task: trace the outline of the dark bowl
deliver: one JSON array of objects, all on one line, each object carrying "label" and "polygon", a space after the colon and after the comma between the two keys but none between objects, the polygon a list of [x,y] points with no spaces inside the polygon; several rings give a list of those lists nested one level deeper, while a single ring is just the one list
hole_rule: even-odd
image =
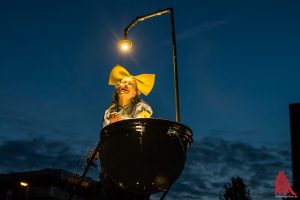
[{"label": "dark bowl", "polygon": [[100,157],[102,169],[114,183],[121,188],[132,192],[141,193],[152,193],[164,191],[177,180],[181,173],[185,163],[187,149],[192,142],[192,131],[185,125],[175,122],[161,119],[149,118],[139,118],[120,121],[109,125],[102,129],[101,134]]}]

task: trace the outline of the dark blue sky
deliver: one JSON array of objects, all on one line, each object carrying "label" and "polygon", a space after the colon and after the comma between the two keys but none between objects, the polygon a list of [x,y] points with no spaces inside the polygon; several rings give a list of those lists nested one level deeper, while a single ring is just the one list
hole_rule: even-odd
[{"label": "dark blue sky", "polygon": [[[300,22],[299,3],[295,1],[253,1],[249,2],[235,1],[124,1],[18,1],[2,2],[0,8],[0,131],[1,149],[8,152],[1,152],[2,160],[0,166],[2,172],[26,170],[47,167],[60,167],[81,172],[85,155],[90,147],[95,145],[101,128],[103,112],[110,103],[113,88],[107,85],[109,72],[115,64],[122,64],[133,74],[146,73],[156,73],[156,82],[152,93],[144,98],[154,108],[154,117],[174,120],[175,116],[172,71],[171,38],[169,16],[164,15],[139,23],[128,34],[135,44],[131,55],[123,55],[117,50],[116,43],[122,36],[123,30],[135,17],[169,7],[174,7],[178,54],[181,121],[193,130],[196,141],[188,161],[188,170],[199,165],[197,169],[183,172],[187,174],[195,170],[203,178],[203,169],[211,169],[206,163],[211,163],[222,171],[219,167],[234,162],[223,154],[221,159],[217,161],[218,151],[198,157],[206,150],[197,147],[209,144],[218,148],[224,148],[223,142],[228,146],[224,152],[232,155],[237,151],[244,152],[235,158],[245,165],[243,153],[253,155],[248,157],[254,163],[247,165],[247,171],[228,167],[227,172],[208,180],[217,183],[221,186],[240,170],[240,175],[248,181],[252,189],[261,183],[253,183],[258,177],[249,175],[248,171],[255,171],[257,175],[273,168],[265,181],[269,184],[266,190],[273,197],[272,183],[277,172],[284,166],[290,177],[290,138],[288,104],[300,101],[300,86],[299,82],[300,66]],[[250,167],[263,158],[275,162],[260,171]],[[217,186],[213,184],[209,186],[198,185],[199,196],[204,196],[206,190]],[[191,164],[194,159],[202,160],[196,165]],[[205,179],[200,179],[193,184],[199,184]],[[63,154],[70,158],[69,160],[63,159]],[[272,155],[278,151],[279,157]],[[18,165],[23,162],[23,168]],[[260,152],[268,155],[262,156]]]}]

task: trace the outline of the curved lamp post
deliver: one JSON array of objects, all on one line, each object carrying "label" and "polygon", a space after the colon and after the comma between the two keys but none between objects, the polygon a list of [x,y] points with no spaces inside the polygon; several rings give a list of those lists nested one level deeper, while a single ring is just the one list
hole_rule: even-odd
[{"label": "curved lamp post", "polygon": [[167,8],[167,9],[155,11],[155,12],[143,16],[139,16],[134,19],[125,29],[123,35],[123,39],[118,42],[118,46],[121,50],[125,51],[129,50],[132,46],[132,43],[127,37],[129,30],[134,27],[137,23],[153,17],[159,16],[163,14],[169,13],[171,18],[171,22],[172,42],[173,58],[174,78],[174,88],[175,100],[176,118],[176,122],[180,122],[179,101],[178,81],[177,68],[177,61],[176,40],[175,35],[174,16],[174,12],[172,8]]},{"label": "curved lamp post", "polygon": [[22,181],[21,180],[20,185],[22,188],[26,188],[25,193],[25,200],[29,199],[28,198],[28,196],[29,184],[26,182]]}]

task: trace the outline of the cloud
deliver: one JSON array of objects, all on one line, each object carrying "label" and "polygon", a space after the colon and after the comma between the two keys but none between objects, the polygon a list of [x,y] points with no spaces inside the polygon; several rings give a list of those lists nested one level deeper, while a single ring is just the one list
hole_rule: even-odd
[{"label": "cloud", "polygon": [[20,140],[11,140],[2,142],[0,146],[0,155],[1,159],[0,166],[1,173],[25,171],[41,169],[46,168],[52,168],[65,169],[71,171],[78,171],[83,162],[82,155],[75,153],[69,144],[64,141],[48,140],[41,138],[32,138],[34,139]]},{"label": "cloud", "polygon": [[254,147],[250,144],[239,142],[234,142],[214,137],[206,137],[199,141],[194,142],[189,150],[187,162],[184,170],[180,178],[173,186],[169,195],[169,199],[175,200],[184,199],[217,199],[223,190],[224,184],[230,181],[231,177],[239,176],[243,179],[249,190],[253,199],[269,199],[273,198],[274,187],[273,182],[279,170],[283,168],[291,179],[291,165],[289,146],[261,147]]},{"label": "cloud", "polygon": [[221,26],[229,23],[232,19],[233,18],[227,18],[223,19],[215,21],[205,22],[199,25],[194,26],[180,33],[176,36],[176,39],[179,40],[187,39],[189,38],[197,35],[204,32],[210,31],[217,28]]},{"label": "cloud", "polygon": [[[67,141],[71,142],[77,146],[85,146],[85,148],[90,145],[96,145],[94,140],[98,138],[98,127],[94,126],[96,123],[90,123],[89,118],[84,118],[78,114],[68,113],[69,110],[64,112],[60,113],[50,108],[48,109],[35,107],[22,110],[17,108],[4,108],[4,105],[2,109],[0,106],[0,141],[19,140],[25,140],[29,138],[44,138],[55,139]],[[101,124],[97,123],[96,125]]]},{"label": "cloud", "polygon": [[[244,142],[237,142],[225,140],[218,137],[206,137],[194,142],[188,152],[186,165],[181,176],[173,186],[168,195],[168,199],[172,200],[187,199],[185,200],[217,199],[222,192],[225,183],[229,182],[232,177],[238,176],[242,178],[247,186],[253,199],[269,199],[273,198],[274,187],[273,183],[278,171],[282,169],[286,171],[288,178],[291,178],[291,170],[290,147],[285,145],[255,147]],[[85,156],[75,152],[73,145],[67,141],[51,140],[43,138],[34,138],[25,140],[13,140],[3,141],[0,145],[0,155],[1,159],[0,166],[1,173],[35,170],[46,168],[54,168],[63,169],[80,174],[82,173],[85,160]],[[93,177],[97,179],[98,170],[93,170]],[[163,194],[157,194],[151,199],[158,199]],[[91,170],[87,175],[91,176]]]},{"label": "cloud", "polygon": [[[221,26],[229,23],[233,18],[234,17],[227,17],[229,18],[222,19],[215,21],[205,22],[201,24],[198,24],[192,27],[188,28],[183,31],[176,34],[176,40],[178,41],[188,39],[196,36],[201,33],[213,30]],[[163,42],[162,42],[160,46],[162,47],[171,43],[172,42],[171,39],[169,39]],[[206,47],[206,51],[208,50]]]},{"label": "cloud", "polygon": [[[99,137],[97,127],[92,130],[87,123],[88,120],[83,120],[76,114],[65,112],[60,112],[31,104],[19,104],[11,105],[1,99],[0,100],[1,105],[0,110],[0,173],[19,172],[33,170],[39,170],[45,168],[55,168],[64,169],[76,173],[81,174],[85,165],[85,159],[88,152],[92,147],[97,145],[96,143]],[[89,176],[98,177],[99,169],[95,169]],[[15,98],[10,99],[15,100]]]}]

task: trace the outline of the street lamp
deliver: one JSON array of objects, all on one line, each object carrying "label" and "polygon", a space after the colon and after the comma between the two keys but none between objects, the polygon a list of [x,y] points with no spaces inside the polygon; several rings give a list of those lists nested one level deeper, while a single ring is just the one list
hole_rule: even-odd
[{"label": "street lamp", "polygon": [[28,185],[28,183],[24,182],[21,181],[20,184],[22,187],[27,187]]},{"label": "street lamp", "polygon": [[123,51],[129,51],[127,50],[131,49],[132,45],[132,42],[131,41],[126,39],[123,39],[119,41],[118,44],[119,49],[121,49]]},{"label": "street lamp", "polygon": [[29,199],[28,198],[28,196],[29,184],[27,182],[21,181],[20,182],[20,186],[24,188],[26,188],[25,195],[25,200]]},{"label": "street lamp", "polygon": [[174,88],[175,102],[176,118],[176,122],[180,122],[179,101],[178,81],[177,68],[177,61],[176,40],[175,35],[174,16],[174,12],[172,8],[167,8],[167,9],[155,11],[155,12],[143,16],[139,16],[134,19],[125,29],[123,35],[123,39],[118,42],[118,46],[121,50],[126,51],[128,51],[132,46],[132,42],[126,38],[130,29],[134,27],[137,23],[153,17],[159,16],[163,14],[169,13],[171,18],[171,22],[172,42],[173,61],[174,79]]}]

